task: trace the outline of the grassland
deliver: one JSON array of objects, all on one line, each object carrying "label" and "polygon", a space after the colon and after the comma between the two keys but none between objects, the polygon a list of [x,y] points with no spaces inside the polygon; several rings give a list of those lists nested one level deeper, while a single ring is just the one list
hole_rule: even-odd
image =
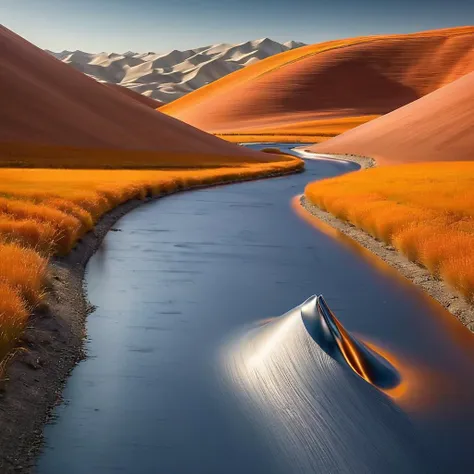
[{"label": "grassland", "polygon": [[434,276],[442,279],[459,292],[470,302],[474,302],[474,162],[444,162],[440,163],[425,163],[375,168],[335,178],[309,184],[304,192],[311,202],[319,207],[365,231],[377,239],[391,245],[410,259],[426,267]]},{"label": "grassland", "polygon": [[247,132],[243,130],[236,133],[221,133],[215,134],[220,138],[233,142],[279,142],[283,143],[287,142],[312,143],[320,143],[335,137],[351,129],[375,119],[379,117],[378,115],[362,115],[364,116],[342,117],[336,118],[330,117],[322,119],[291,122],[284,124],[276,124],[269,127],[254,127]]},{"label": "grassland", "polygon": [[7,168],[0,169],[0,361],[7,355],[20,335],[32,311],[41,303],[47,278],[48,260],[51,256],[67,254],[84,234],[91,230],[103,214],[131,199],[138,199],[165,194],[199,185],[208,185],[293,171],[303,166],[301,160],[275,155],[275,162],[251,164],[229,167],[206,169],[134,170],[107,170],[29,169]]}]

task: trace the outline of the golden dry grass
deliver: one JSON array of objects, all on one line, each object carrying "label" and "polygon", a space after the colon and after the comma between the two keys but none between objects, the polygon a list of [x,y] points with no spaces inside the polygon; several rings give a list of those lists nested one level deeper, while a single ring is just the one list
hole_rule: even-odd
[{"label": "golden dry grass", "polygon": [[131,199],[143,199],[147,197],[165,194],[199,185],[209,185],[222,182],[261,177],[274,173],[289,172],[302,167],[304,162],[297,159],[275,155],[275,161],[270,163],[244,164],[239,166],[209,169],[141,170],[89,170],[0,168],[0,361],[13,347],[31,312],[42,299],[47,270],[48,259],[52,254],[67,254],[82,236],[91,229],[101,216],[115,207]]},{"label": "golden dry grass", "polygon": [[351,129],[375,119],[380,115],[365,115],[363,116],[354,116],[334,118],[330,117],[315,120],[297,121],[291,123],[275,124],[269,127],[254,127],[247,133],[243,130],[237,133],[219,133],[215,135],[230,142],[273,142],[290,143],[294,142],[299,143],[320,143],[330,139]]},{"label": "golden dry grass", "polygon": [[339,118],[330,117],[308,120],[298,120],[280,123],[276,123],[263,127],[251,126],[247,134],[245,129],[235,133],[228,133],[224,132],[217,135],[222,137],[238,135],[260,136],[263,135],[268,136],[272,135],[294,137],[313,137],[332,138],[351,129],[380,117],[379,115],[365,115],[361,116],[337,117]]},{"label": "golden dry grass", "polygon": [[305,191],[306,196],[317,206],[362,229],[374,237],[393,246],[411,260],[422,264],[434,275],[441,278],[465,296],[469,301],[474,301],[474,162],[444,162],[394,166],[371,169],[309,184]]}]

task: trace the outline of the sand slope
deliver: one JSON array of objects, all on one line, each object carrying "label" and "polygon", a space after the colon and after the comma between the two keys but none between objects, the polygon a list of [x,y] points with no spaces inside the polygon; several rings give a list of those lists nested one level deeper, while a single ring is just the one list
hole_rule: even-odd
[{"label": "sand slope", "polygon": [[141,94],[120,85],[111,83],[107,83],[104,85],[122,93],[131,98],[155,110],[165,104],[164,103]]},{"label": "sand slope", "polygon": [[165,54],[128,52],[123,54],[111,53],[103,53],[95,54],[78,51],[71,52],[66,50],[60,53],[48,52],[81,72],[85,73],[101,82],[119,84],[139,93],[164,102],[170,102],[202,86],[253,63],[278,53],[303,46],[304,43],[293,41],[282,44],[267,38],[236,44],[217,44],[184,51],[174,50]]},{"label": "sand slope", "polygon": [[375,116],[389,112],[439,88],[474,69],[474,27],[462,27],[407,35],[363,37],[335,41],[302,47],[268,58],[219,80],[163,107],[162,111],[204,130],[216,133],[233,133],[246,134],[284,131],[288,127],[294,127],[301,122],[305,124],[305,133],[309,135],[328,119],[363,116]]},{"label": "sand slope", "polygon": [[474,72],[473,72],[420,99],[371,122],[360,126],[326,142],[309,148],[310,151],[326,153],[347,153],[358,154],[375,158],[379,164],[393,164],[409,162],[474,160]]},{"label": "sand slope", "polygon": [[[138,150],[161,153],[160,157],[169,164],[175,154],[186,154],[191,160],[195,157],[196,165],[201,165],[200,156],[207,155],[207,163],[229,161],[273,161],[276,156],[254,152],[221,140],[143,105],[135,100],[80,73],[5,28],[0,26],[0,58],[2,65],[2,72],[0,76],[0,101],[2,109],[0,132],[0,156],[34,155],[37,146],[87,148],[103,150]],[[153,161],[154,154],[149,154],[150,159],[156,166],[160,161]],[[128,160],[129,165],[133,165],[133,160]]]}]

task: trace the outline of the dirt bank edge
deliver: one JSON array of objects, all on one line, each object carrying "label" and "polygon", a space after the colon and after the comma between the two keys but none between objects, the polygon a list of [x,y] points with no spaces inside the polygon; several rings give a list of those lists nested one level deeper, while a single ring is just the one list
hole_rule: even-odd
[{"label": "dirt bank edge", "polygon": [[465,326],[470,330],[474,332],[474,306],[467,303],[463,297],[452,289],[442,281],[435,278],[423,267],[409,260],[392,247],[382,242],[377,240],[365,232],[357,228],[351,224],[340,220],[329,213],[322,210],[313,204],[303,195],[301,198],[301,204],[306,210],[319,219],[353,240],[380,258],[389,265],[398,271],[404,277],[416,285],[438,302],[452,314]]},{"label": "dirt bank edge", "polygon": [[61,395],[68,377],[76,364],[85,358],[84,345],[86,334],[86,317],[93,309],[87,301],[83,285],[83,280],[87,262],[100,246],[107,233],[118,220],[133,209],[148,202],[180,192],[259,179],[278,177],[303,171],[302,169],[284,170],[263,176],[226,180],[208,185],[196,185],[189,188],[144,200],[131,200],[117,207],[102,217],[93,230],[88,233],[66,257],[52,259],[49,266],[48,284],[44,304],[31,316],[28,326],[21,339],[19,348],[13,352],[0,385],[0,474],[31,473],[43,443],[43,428],[50,419],[54,408],[61,400]]}]

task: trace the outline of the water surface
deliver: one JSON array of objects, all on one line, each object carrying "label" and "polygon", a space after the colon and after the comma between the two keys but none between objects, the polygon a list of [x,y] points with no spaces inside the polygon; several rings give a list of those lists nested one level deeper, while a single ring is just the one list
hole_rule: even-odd
[{"label": "water surface", "polygon": [[[46,428],[46,445],[36,470],[42,474],[177,473],[205,474],[319,472],[370,472],[472,472],[474,428],[474,357],[471,334],[407,283],[374,266],[358,254],[303,222],[291,209],[291,199],[302,192],[307,182],[358,169],[353,163],[308,160],[305,174],[186,192],[143,205],[121,219],[87,266],[87,295],[97,309],[88,319],[87,359],[76,367],[64,391],[65,403],[56,410],[56,421]],[[374,345],[399,364],[404,382],[397,393],[383,392],[325,353],[301,328],[297,316],[275,336],[276,330],[259,322],[284,314],[314,294],[322,294],[347,331]]]}]

